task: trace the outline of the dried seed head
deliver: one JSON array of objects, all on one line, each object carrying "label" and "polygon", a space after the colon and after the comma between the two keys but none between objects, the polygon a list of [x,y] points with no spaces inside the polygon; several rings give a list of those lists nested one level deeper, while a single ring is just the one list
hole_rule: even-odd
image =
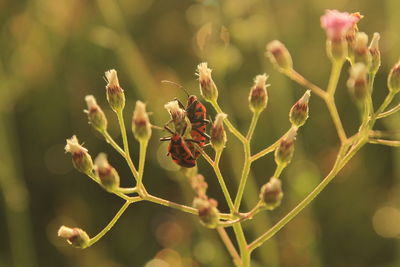
[{"label": "dried seed head", "polygon": [[268,84],[267,86],[266,82],[268,78],[269,77],[265,74],[261,74],[263,75],[257,75],[254,80],[254,84],[250,91],[249,98],[249,106],[252,112],[260,112],[266,108],[268,100],[268,96],[266,88],[271,85]]},{"label": "dried seed head", "polygon": [[211,143],[215,151],[220,150],[224,148],[227,141],[226,133],[224,129],[224,127],[223,120],[227,118],[227,115],[224,113],[220,113],[216,115],[215,121],[212,126],[211,131]]},{"label": "dried seed head", "polygon": [[292,69],[293,68],[293,64],[291,56],[284,44],[277,40],[274,40],[267,44],[266,48],[267,50],[266,55],[275,66],[282,71],[288,71]]},{"label": "dried seed head", "polygon": [[281,186],[281,181],[275,177],[271,177],[270,181],[262,186],[260,193],[260,198],[263,202],[266,208],[270,210],[272,210],[280,205],[281,201],[283,197],[283,194]]},{"label": "dried seed head", "polygon": [[309,112],[309,105],[308,105],[311,92],[312,91],[308,90],[305,93],[292,107],[289,114],[289,119],[292,125],[298,127],[300,127],[305,124],[305,123],[308,118]]},{"label": "dried seed head", "polygon": [[196,175],[191,177],[191,185],[197,196],[201,198],[206,198],[206,193],[208,186],[207,182],[205,182],[204,177],[203,175],[199,174]]},{"label": "dried seed head", "polygon": [[90,155],[88,154],[88,150],[79,144],[77,137],[75,135],[68,139],[66,141],[65,152],[67,153],[71,153],[73,166],[79,171],[83,173],[88,174],[93,170],[93,162]]},{"label": "dried seed head", "polygon": [[146,105],[142,102],[137,100],[136,105],[133,113],[132,124],[132,130],[135,137],[138,141],[147,141],[150,139],[151,135],[152,132],[148,114],[146,111]]},{"label": "dried seed head", "polygon": [[369,47],[369,51],[371,56],[371,59],[370,72],[375,73],[377,72],[381,64],[381,57],[379,47],[380,34],[376,32],[375,32],[372,39]]},{"label": "dried seed head", "polygon": [[347,82],[347,85],[350,91],[353,95],[357,101],[364,101],[365,98],[368,94],[368,83],[367,68],[365,64],[361,63],[357,63],[352,66],[350,70],[350,74],[349,78]]},{"label": "dried seed head", "polygon": [[58,236],[67,240],[68,243],[77,248],[83,248],[81,249],[87,248],[90,242],[90,239],[86,232],[79,228],[70,228],[65,226],[61,226],[58,231]]},{"label": "dried seed head", "polygon": [[199,214],[199,218],[203,225],[209,228],[215,228],[218,226],[219,220],[219,212],[217,208],[218,204],[216,200],[212,199],[208,199],[199,197],[196,197],[193,202],[193,207],[197,209]]},{"label": "dried seed head", "polygon": [[101,153],[96,157],[95,162],[95,171],[96,175],[100,178],[101,183],[104,188],[110,191],[112,191],[118,188],[120,184],[120,179],[118,174],[116,170],[109,163],[107,159],[107,155],[105,153]]},{"label": "dried seed head", "polygon": [[279,145],[275,151],[274,155],[276,164],[279,165],[283,164],[285,165],[289,164],[293,156],[294,152],[294,142],[296,138],[297,132],[297,128],[293,127],[292,127],[286,136],[285,136],[280,140],[280,144]]},{"label": "dried seed head", "polygon": [[[169,113],[171,117],[173,123],[175,127],[175,131],[179,133],[181,133],[185,127],[191,126],[190,125],[190,121],[188,121],[185,110],[181,108],[180,108],[179,104],[177,100],[173,100],[164,105],[164,107]],[[189,130],[186,132],[190,132]]]},{"label": "dried seed head", "polygon": [[107,83],[106,87],[106,91],[107,99],[111,108],[116,112],[118,112],[122,111],[125,105],[125,98],[124,91],[120,85],[118,80],[117,71],[113,69],[110,70],[105,72],[105,76]]},{"label": "dried seed head", "polygon": [[398,93],[400,90],[400,59],[393,67],[390,72],[388,78],[388,84],[389,90],[395,93]]},{"label": "dried seed head", "polygon": [[90,124],[96,129],[99,131],[106,131],[107,129],[107,119],[103,111],[99,105],[98,105],[94,96],[92,95],[88,95],[84,98],[87,104],[87,110],[84,110],[85,114],[86,112],[88,116],[89,125]]},{"label": "dried seed head", "polygon": [[357,63],[364,63],[367,67],[370,65],[371,61],[371,56],[368,49],[368,36],[366,33],[362,32],[358,32],[355,37],[354,52],[354,62]]},{"label": "dried seed head", "polygon": [[200,63],[197,67],[197,71],[196,73],[198,77],[200,90],[201,94],[205,100],[209,102],[213,102],[217,100],[218,96],[218,90],[212,78],[211,74],[212,70],[208,67],[207,62],[202,62],[204,63]]}]

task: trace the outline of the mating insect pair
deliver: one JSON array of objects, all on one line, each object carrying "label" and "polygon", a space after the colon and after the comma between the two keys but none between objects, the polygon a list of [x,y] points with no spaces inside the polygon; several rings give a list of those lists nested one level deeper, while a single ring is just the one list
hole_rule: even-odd
[{"label": "mating insect pair", "polygon": [[167,126],[171,121],[167,123],[164,127],[167,131],[171,133],[170,137],[161,138],[160,141],[170,141],[168,148],[168,155],[170,155],[175,163],[186,168],[194,167],[196,163],[196,159],[200,156],[200,152],[196,150],[193,143],[197,143],[200,147],[204,147],[205,141],[210,139],[206,132],[206,126],[209,122],[206,118],[206,107],[193,95],[189,96],[185,89],[181,87],[188,95],[188,99],[186,108],[179,100],[175,99],[178,103],[181,109],[185,110],[187,118],[189,119],[191,126],[191,130],[190,134],[192,139],[184,138],[187,127],[183,127],[182,132],[173,131]]}]

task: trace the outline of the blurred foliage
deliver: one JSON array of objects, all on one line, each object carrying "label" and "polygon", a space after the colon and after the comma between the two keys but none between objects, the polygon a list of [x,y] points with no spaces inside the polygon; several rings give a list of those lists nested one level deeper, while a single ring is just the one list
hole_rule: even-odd
[{"label": "blurred foliage", "polygon": [[[376,79],[375,103],[380,103],[386,93],[386,74],[400,55],[400,2],[393,0],[372,1],[316,0],[212,0],[196,1],[170,0],[66,1],[38,0],[14,1],[0,0],[0,185],[1,189],[0,208],[0,266],[230,266],[231,260],[215,232],[201,227],[195,217],[148,203],[138,203],[131,207],[107,236],[92,248],[85,250],[73,249],[55,235],[60,224],[80,226],[93,236],[105,226],[122,203],[73,169],[68,156],[63,153],[64,140],[76,133],[93,155],[104,150],[121,175],[124,185],[131,185],[129,171],[122,161],[87,124],[83,99],[86,94],[94,94],[109,116],[111,133],[117,137],[116,119],[106,105],[102,75],[106,69],[116,68],[128,99],[125,112],[128,123],[136,99],[144,100],[153,113],[151,120],[159,126],[169,118],[162,105],[175,97],[183,99],[186,95],[177,88],[159,82],[166,79],[181,83],[193,93],[198,94],[194,71],[199,62],[208,61],[220,90],[221,105],[240,129],[247,129],[250,116],[246,99],[254,76],[264,72],[270,75],[269,105],[256,130],[252,151],[257,151],[274,141],[289,125],[287,114],[292,104],[304,91],[274,70],[264,57],[265,43],[276,38],[285,43],[292,54],[296,68],[308,78],[323,87],[329,74],[329,62],[325,55],[325,36],[319,25],[319,17],[326,8],[352,12],[359,11],[366,16],[360,23],[360,29],[370,35],[377,30],[382,36],[383,65]],[[362,151],[312,205],[254,254],[254,266],[334,266],[399,266],[400,262],[400,198],[400,154],[393,149],[371,145]],[[293,164],[283,173],[284,201],[280,209],[244,225],[253,237],[266,230],[270,222],[275,222],[293,207],[319,182],[330,167],[338,142],[335,131],[322,101],[312,97],[310,105],[310,118],[299,134]],[[164,133],[156,132],[152,138],[144,181],[152,193],[178,202],[190,204],[193,196],[186,178],[175,169],[165,169],[165,148],[157,140]],[[356,131],[357,111],[345,88],[347,72],[343,73],[337,99],[338,107],[348,133]],[[247,208],[256,202],[258,192],[252,190],[266,181],[274,170],[272,157],[268,157],[254,164],[251,182],[246,196]],[[223,157],[221,170],[228,177],[234,177],[239,170],[230,167],[239,165],[238,142],[229,134],[228,148]],[[199,159],[199,167],[210,185],[210,195],[219,200],[222,211],[227,209],[215,178],[205,163]],[[378,124],[383,129],[399,129],[399,115]],[[231,193],[236,192],[237,181],[233,178],[227,182]],[[137,145],[131,141],[132,157],[137,159]],[[207,106],[212,118],[215,113]]]}]

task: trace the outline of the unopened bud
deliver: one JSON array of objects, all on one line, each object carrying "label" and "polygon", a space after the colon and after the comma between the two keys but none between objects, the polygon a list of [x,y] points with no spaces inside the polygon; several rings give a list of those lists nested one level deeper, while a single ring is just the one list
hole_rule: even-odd
[{"label": "unopened bud", "polygon": [[270,181],[262,186],[261,189],[260,194],[260,198],[263,202],[266,208],[270,210],[272,210],[280,205],[281,201],[283,197],[283,194],[281,186],[281,182],[278,178],[272,177],[271,177]]},{"label": "unopened bud", "polygon": [[209,228],[215,228],[218,226],[219,220],[219,212],[217,208],[217,201],[213,199],[209,199],[198,197],[196,197],[193,202],[193,207],[199,210],[198,211],[198,212],[200,220],[203,224],[204,225]]},{"label": "unopened bud", "polygon": [[[174,125],[175,129],[176,132],[180,133],[184,130],[183,129],[189,126],[190,126],[190,121],[188,121],[185,110],[181,109],[177,100],[173,100],[164,105],[164,107],[169,113],[171,117],[171,119]],[[186,132],[190,132],[190,130]]]},{"label": "unopened bud", "polygon": [[379,48],[380,33],[375,32],[372,40],[369,47],[369,51],[371,56],[371,60],[370,71],[372,73],[376,73],[378,70],[381,64],[381,56]]},{"label": "unopened bud", "polygon": [[289,114],[289,117],[291,124],[297,127],[300,127],[305,124],[306,120],[308,119],[309,111],[309,105],[308,105],[311,92],[312,91],[308,90],[305,93],[292,107]]},{"label": "unopened bud", "polygon": [[201,94],[205,100],[209,102],[213,102],[217,100],[218,96],[218,90],[212,78],[211,73],[212,71],[208,66],[206,62],[202,62],[204,63],[200,63],[197,67],[197,75],[198,77],[200,90]]},{"label": "unopened bud", "polygon": [[280,69],[283,70],[287,71],[292,69],[293,68],[293,64],[291,56],[284,44],[277,40],[274,40],[267,44],[266,48],[267,50],[266,56],[269,57],[270,61]]},{"label": "unopened bud", "polygon": [[107,119],[103,111],[99,105],[97,103],[95,98],[91,95],[86,95],[85,100],[87,104],[87,110],[83,111],[88,115],[89,124],[90,124],[99,131],[106,131],[107,127]]},{"label": "unopened bud", "polygon": [[58,236],[62,238],[66,239],[69,244],[77,248],[83,248],[81,249],[88,247],[90,242],[90,239],[86,232],[79,228],[72,228],[64,226],[61,226],[58,231]]},{"label": "unopened bud", "polygon": [[368,93],[368,84],[367,67],[362,63],[356,63],[351,67],[350,72],[350,76],[347,82],[347,85],[350,91],[354,96],[357,101],[363,101],[367,95]]},{"label": "unopened bud", "polygon": [[83,173],[90,174],[93,169],[93,162],[91,157],[88,153],[88,150],[79,144],[77,137],[75,135],[68,139],[66,141],[65,152],[67,153],[71,153],[73,166],[79,171]]},{"label": "unopened bud", "polygon": [[132,124],[132,130],[135,137],[138,141],[145,141],[149,140],[150,137],[152,132],[148,114],[146,111],[146,105],[142,102],[137,100],[136,104],[135,109],[133,113]]},{"label": "unopened bud", "polygon": [[105,72],[105,77],[107,81],[106,90],[107,99],[111,108],[116,112],[118,112],[122,111],[125,105],[125,96],[124,91],[120,85],[118,80],[117,71],[113,69],[110,70]]},{"label": "unopened bud", "polygon": [[355,37],[354,50],[354,62],[357,63],[361,63],[365,64],[368,68],[371,62],[371,56],[368,49],[368,36],[366,33],[362,32],[358,32]]},{"label": "unopened bud", "polygon": [[400,90],[400,61],[398,61],[391,70],[388,77],[388,84],[389,90],[395,93],[398,93]]},{"label": "unopened bud", "polygon": [[296,138],[297,133],[297,129],[293,128],[291,128],[287,135],[282,138],[279,145],[275,151],[275,161],[277,165],[286,164],[284,165],[289,164],[293,156],[294,152],[294,142]]},{"label": "unopened bud", "polygon": [[205,182],[204,177],[203,175],[199,174],[198,174],[191,177],[191,185],[197,196],[203,198],[206,196],[206,193],[208,186],[207,182]]},{"label": "unopened bud", "polygon": [[266,108],[268,100],[268,96],[266,88],[271,85],[267,85],[266,83],[266,79],[267,81],[268,77],[265,73],[261,75],[257,75],[254,80],[254,84],[250,91],[249,98],[249,106],[252,112],[260,112]]},{"label": "unopened bud", "polygon": [[96,174],[99,178],[103,187],[110,191],[112,191],[118,188],[120,184],[120,179],[118,174],[116,170],[109,163],[107,159],[107,155],[105,153],[101,153],[96,157],[95,162],[95,172]]},{"label": "unopened bud", "polygon": [[226,131],[225,133],[224,127],[223,120],[227,118],[227,115],[224,113],[220,113],[216,115],[215,121],[212,126],[211,131],[211,143],[214,150],[222,150],[225,146],[226,141],[227,143]]}]

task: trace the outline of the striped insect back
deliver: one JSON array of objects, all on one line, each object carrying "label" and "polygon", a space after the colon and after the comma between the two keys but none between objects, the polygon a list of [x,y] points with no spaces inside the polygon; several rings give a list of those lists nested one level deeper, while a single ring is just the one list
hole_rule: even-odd
[{"label": "striped insect back", "polygon": [[[206,109],[204,105],[198,100],[196,96],[190,95],[188,99],[186,108],[185,108],[187,116],[191,124],[192,129],[190,134],[193,140],[197,141],[200,147],[203,147],[207,138],[206,130],[206,126],[209,122],[206,118]],[[200,151],[195,151],[195,158],[198,158],[200,155]]]},{"label": "striped insect back", "polygon": [[171,138],[170,145],[169,143],[168,149],[168,153],[171,157],[174,162],[179,165],[183,167],[190,168],[195,166],[196,165],[196,161],[194,157],[192,152],[194,151],[193,146],[190,142],[186,142],[184,138],[178,133],[174,133]]}]

